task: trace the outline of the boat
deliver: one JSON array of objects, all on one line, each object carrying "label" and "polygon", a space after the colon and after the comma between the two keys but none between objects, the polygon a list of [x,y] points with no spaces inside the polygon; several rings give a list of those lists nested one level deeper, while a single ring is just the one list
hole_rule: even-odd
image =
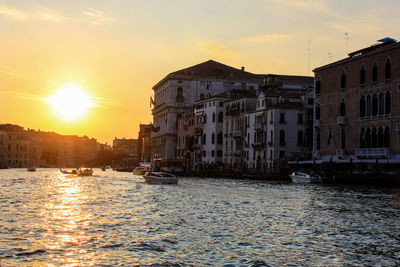
[{"label": "boat", "polygon": [[36,167],[30,167],[26,169],[28,170],[27,171],[31,172],[35,172],[36,171]]},{"label": "boat", "polygon": [[139,163],[139,166],[134,169],[133,172],[134,175],[143,175],[147,172],[151,171],[151,164],[149,163]]},{"label": "boat", "polygon": [[91,176],[93,173],[93,169],[91,168],[79,168],[78,171],[78,176]]},{"label": "boat", "polygon": [[289,175],[293,183],[317,183],[321,181],[321,176],[311,173],[310,174],[300,171],[296,171]]},{"label": "boat", "polygon": [[178,178],[174,175],[168,173],[162,172],[155,172],[149,171],[151,172],[146,172],[143,176],[143,177],[146,182],[146,183],[153,184],[177,184],[178,182]]},{"label": "boat", "polygon": [[78,171],[76,170],[69,171],[60,169],[60,172],[64,174],[78,174]]}]

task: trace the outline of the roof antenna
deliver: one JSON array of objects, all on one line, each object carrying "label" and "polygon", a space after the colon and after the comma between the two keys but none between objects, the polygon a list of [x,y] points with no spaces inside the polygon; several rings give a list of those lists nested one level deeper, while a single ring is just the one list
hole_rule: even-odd
[{"label": "roof antenna", "polygon": [[345,33],[346,47],[346,57],[348,54],[348,41],[350,38],[349,39],[349,34],[347,33]]},{"label": "roof antenna", "polygon": [[307,76],[309,76],[309,74],[310,66],[309,68],[310,62],[310,40],[308,40],[308,61],[307,72]]}]

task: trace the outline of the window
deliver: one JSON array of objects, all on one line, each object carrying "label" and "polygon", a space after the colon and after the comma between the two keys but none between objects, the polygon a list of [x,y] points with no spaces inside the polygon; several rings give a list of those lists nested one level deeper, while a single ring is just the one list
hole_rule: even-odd
[{"label": "window", "polygon": [[280,140],[279,138],[280,142],[279,144],[280,146],[284,146],[286,145],[285,140],[285,132],[284,130],[280,130]]},{"label": "window", "polygon": [[215,144],[215,135],[216,134],[212,133],[212,137],[211,142],[213,144]]},{"label": "window", "polygon": [[365,64],[363,64],[361,65],[360,74],[360,84],[362,85],[366,83],[366,68]]},{"label": "window", "polygon": [[384,94],[382,92],[379,94],[378,107],[379,105],[378,115],[384,115]]},{"label": "window", "polygon": [[280,157],[282,160],[285,156],[285,151],[280,151]]},{"label": "window", "polygon": [[366,116],[369,117],[371,116],[371,96],[369,95],[367,96],[366,107]]},{"label": "window", "polygon": [[315,83],[315,92],[316,94],[320,94],[321,88],[321,81],[319,80],[318,79]]},{"label": "window", "polygon": [[206,124],[207,122],[207,116],[208,115],[204,114],[203,119],[203,123]]},{"label": "window", "polygon": [[391,113],[391,94],[390,92],[386,92],[385,97],[385,115],[390,115]]},{"label": "window", "polygon": [[183,96],[183,92],[181,87],[178,87],[177,90],[177,96]]},{"label": "window", "polygon": [[283,113],[280,113],[280,118],[279,123],[285,123],[285,113],[281,112]]},{"label": "window", "polygon": [[297,141],[297,145],[299,146],[303,146],[304,144],[304,140],[303,142],[304,136],[303,131],[301,130],[299,131],[298,132]]},{"label": "window", "polygon": [[361,96],[360,101],[360,117],[363,118],[366,116],[366,105],[365,96]]},{"label": "window", "polygon": [[388,126],[385,127],[384,136],[384,147],[390,147],[390,131]]},{"label": "window", "polygon": [[372,69],[372,81],[374,82],[378,81],[378,65],[377,61],[374,61]]},{"label": "window", "polygon": [[202,92],[200,95],[200,100],[204,100],[205,98],[205,96]]},{"label": "window", "polygon": [[371,146],[372,148],[376,148],[377,146],[377,129],[374,127],[373,126],[372,133],[372,139]]},{"label": "window", "polygon": [[384,143],[383,128],[381,127],[379,127],[378,134],[378,147],[380,148],[384,147]]},{"label": "window", "polygon": [[378,98],[376,94],[374,94],[372,98],[372,116],[377,116],[378,112]]},{"label": "window", "polygon": [[390,58],[387,58],[385,64],[385,80],[391,79],[391,75],[392,63]]},{"label": "window", "polygon": [[341,149],[345,149],[346,147],[346,142],[345,129],[343,126],[341,129]]},{"label": "window", "polygon": [[213,149],[211,152],[211,157],[214,157],[215,155],[215,151]]},{"label": "window", "polygon": [[369,127],[366,131],[366,134],[365,137],[366,135],[365,139],[366,137],[365,146],[367,148],[371,148],[371,131]]},{"label": "window", "polygon": [[320,120],[320,114],[321,116],[320,111],[320,106],[318,106],[320,105],[316,106],[315,117],[316,120]]},{"label": "window", "polygon": [[340,116],[346,116],[346,108],[344,100],[342,99],[340,103]]},{"label": "window", "polygon": [[215,120],[215,113],[213,111],[212,117],[212,121],[214,124]]},{"label": "window", "polygon": [[298,113],[298,116],[297,123],[301,123],[299,124],[303,123],[303,114],[302,113]]},{"label": "window", "polygon": [[202,143],[204,146],[206,143],[206,134],[203,134],[203,138]]},{"label": "window", "polygon": [[346,88],[346,75],[345,70],[342,70],[341,75],[341,87],[342,89]]},{"label": "window", "polygon": [[222,145],[223,143],[223,135],[221,131],[217,136],[217,144],[218,144]]},{"label": "window", "polygon": [[218,122],[221,123],[223,122],[223,112],[219,112],[218,117]]},{"label": "window", "polygon": [[360,132],[360,148],[365,148],[366,144],[365,146],[366,137],[366,133],[364,128],[362,128]]}]

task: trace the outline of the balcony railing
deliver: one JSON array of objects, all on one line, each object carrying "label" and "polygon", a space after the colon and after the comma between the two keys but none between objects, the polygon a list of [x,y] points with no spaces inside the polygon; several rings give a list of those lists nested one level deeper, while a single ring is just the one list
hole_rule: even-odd
[{"label": "balcony railing", "polygon": [[355,155],[359,158],[389,158],[390,154],[390,148],[363,148],[359,149],[356,149],[355,151]]},{"label": "balcony railing", "polygon": [[320,120],[314,120],[314,125],[313,123],[314,127],[320,127]]},{"label": "balcony railing", "polygon": [[235,131],[231,133],[231,136],[234,138],[238,138],[243,137],[243,135],[242,131]]},{"label": "balcony railing", "polygon": [[337,119],[337,124],[342,125],[346,124],[345,123],[345,121],[346,117],[342,116],[338,116]]},{"label": "balcony railing", "polygon": [[346,151],[343,149],[340,149],[336,150],[336,156],[339,158],[345,158],[346,156]]},{"label": "balcony railing", "polygon": [[252,147],[256,149],[259,148],[259,149],[266,148],[265,143],[261,142],[256,142],[252,144]]},{"label": "balcony railing", "polygon": [[254,123],[254,129],[257,130],[263,130],[264,128],[264,124],[262,123]]},{"label": "balcony railing", "polygon": [[312,151],[312,157],[316,159],[319,159],[320,157],[320,151],[319,150],[316,150]]}]

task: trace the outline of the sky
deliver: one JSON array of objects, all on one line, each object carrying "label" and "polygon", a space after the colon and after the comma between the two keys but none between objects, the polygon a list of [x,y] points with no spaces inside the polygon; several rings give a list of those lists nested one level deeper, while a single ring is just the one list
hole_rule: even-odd
[{"label": "sky", "polygon": [[[346,57],[346,53],[372,45],[384,37],[400,38],[398,27],[398,13],[400,9],[400,1],[394,0],[198,0],[78,0],[61,1],[55,0],[8,1],[0,0],[0,123],[12,123],[28,128],[65,134],[87,135],[101,142],[111,143],[114,138],[137,138],[140,123],[152,123],[149,101],[153,86],[171,72],[212,59],[237,68],[244,66],[251,73],[269,73],[293,75],[313,75],[312,69]],[[73,84],[90,96],[91,102],[85,113],[75,120],[66,120],[54,111],[54,106],[47,100],[67,84]],[[70,102],[72,112],[74,99],[65,99]]]}]

